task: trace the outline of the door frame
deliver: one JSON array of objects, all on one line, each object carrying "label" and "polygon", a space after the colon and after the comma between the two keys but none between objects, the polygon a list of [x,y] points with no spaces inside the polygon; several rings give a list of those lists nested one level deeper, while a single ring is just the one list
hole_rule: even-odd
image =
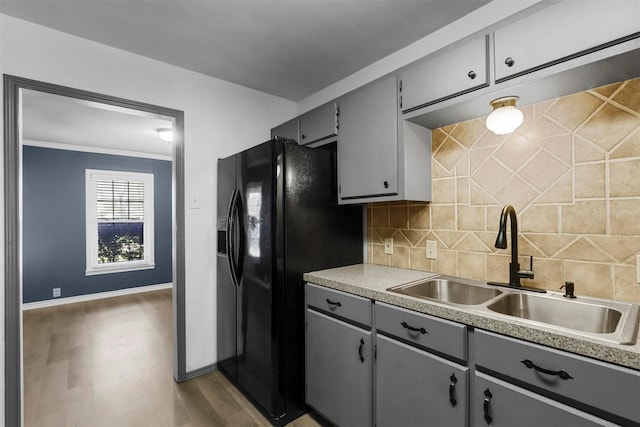
[{"label": "door frame", "polygon": [[187,381],[186,364],[185,285],[185,239],[184,142],[184,112],[182,111],[112,96],[5,74],[3,79],[4,87],[4,204],[5,322],[5,426],[22,426],[22,354],[21,289],[22,285],[21,240],[20,184],[22,171],[21,158],[21,114],[20,89],[28,89],[93,102],[103,103],[117,107],[137,110],[154,115],[173,117],[175,121],[172,161],[173,213],[173,255],[172,260],[173,282],[173,376],[176,382]]}]

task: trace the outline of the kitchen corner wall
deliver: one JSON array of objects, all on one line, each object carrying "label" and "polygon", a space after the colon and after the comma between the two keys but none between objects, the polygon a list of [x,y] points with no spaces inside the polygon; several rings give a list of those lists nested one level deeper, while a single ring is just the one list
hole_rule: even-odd
[{"label": "kitchen corner wall", "polygon": [[[368,207],[368,260],[372,263],[494,281],[507,281],[511,247],[501,251],[494,247],[502,206],[512,204],[518,213],[520,265],[528,269],[528,255],[534,256],[535,280],[522,280],[525,285],[557,291],[566,280],[575,282],[577,295],[587,295],[640,303],[640,284],[636,284],[636,256],[640,251],[640,78],[638,78],[521,108],[525,117],[523,125],[512,135],[497,136],[486,129],[483,117],[432,130],[433,203],[409,202],[371,203]],[[437,260],[425,259],[426,240],[438,241]],[[386,237],[393,237],[394,255],[385,255],[383,243]]]}]

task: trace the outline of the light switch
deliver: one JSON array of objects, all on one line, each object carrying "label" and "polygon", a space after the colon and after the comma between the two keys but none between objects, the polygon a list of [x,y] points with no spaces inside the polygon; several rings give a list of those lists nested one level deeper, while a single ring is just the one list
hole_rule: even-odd
[{"label": "light switch", "polygon": [[200,197],[199,193],[192,193],[189,200],[189,208],[192,209],[200,209]]},{"label": "light switch", "polygon": [[384,253],[387,254],[393,254],[393,238],[385,238],[384,243]]}]

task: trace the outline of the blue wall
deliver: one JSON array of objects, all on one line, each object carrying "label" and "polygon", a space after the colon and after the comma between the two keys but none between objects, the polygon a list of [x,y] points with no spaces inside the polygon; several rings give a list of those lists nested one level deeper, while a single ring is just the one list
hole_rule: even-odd
[{"label": "blue wall", "polygon": [[[52,289],[60,286],[62,298],[154,284],[170,283],[172,279],[172,183],[171,161],[167,161],[26,146],[23,146],[23,303],[52,299]],[[154,173],[155,269],[90,276],[86,276],[85,169],[97,169],[149,173]]]}]

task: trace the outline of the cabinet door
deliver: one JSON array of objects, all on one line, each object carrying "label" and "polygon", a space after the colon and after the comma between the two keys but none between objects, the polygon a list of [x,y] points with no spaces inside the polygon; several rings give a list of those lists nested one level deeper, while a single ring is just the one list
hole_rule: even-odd
[{"label": "cabinet door", "polygon": [[472,414],[471,424],[475,426],[507,427],[526,426],[568,426],[615,425],[596,417],[524,389],[476,371],[474,386],[470,405]]},{"label": "cabinet door", "polygon": [[329,103],[323,105],[300,116],[299,119],[300,144],[304,145],[335,137],[337,133],[336,103]]},{"label": "cabinet door", "polygon": [[286,122],[276,127],[271,130],[271,138],[280,137],[285,138],[299,142],[298,129],[298,118]]},{"label": "cabinet door", "polygon": [[488,35],[448,52],[426,60],[409,68],[402,73],[402,111],[406,112],[435,103],[441,100],[484,87],[488,86],[489,82],[488,63]]},{"label": "cabinet door", "polygon": [[372,426],[372,333],[312,310],[307,310],[306,357],[306,402],[335,425],[342,426]]},{"label": "cabinet door", "polygon": [[621,0],[613,3],[599,0],[584,0],[579,2],[573,1],[565,1],[555,4],[495,32],[495,58],[496,80],[498,82],[568,59],[601,47],[605,44],[633,34],[640,35],[639,30],[640,3],[636,0]]},{"label": "cabinet door", "polygon": [[382,335],[377,335],[376,376],[376,418],[378,426],[468,426],[468,368],[433,355]]},{"label": "cabinet door", "polygon": [[347,95],[339,101],[340,123],[338,138],[338,173],[340,198],[344,200],[366,197],[398,194],[399,189],[398,176],[398,140],[397,127],[398,119],[397,80],[395,76],[381,80]]}]

